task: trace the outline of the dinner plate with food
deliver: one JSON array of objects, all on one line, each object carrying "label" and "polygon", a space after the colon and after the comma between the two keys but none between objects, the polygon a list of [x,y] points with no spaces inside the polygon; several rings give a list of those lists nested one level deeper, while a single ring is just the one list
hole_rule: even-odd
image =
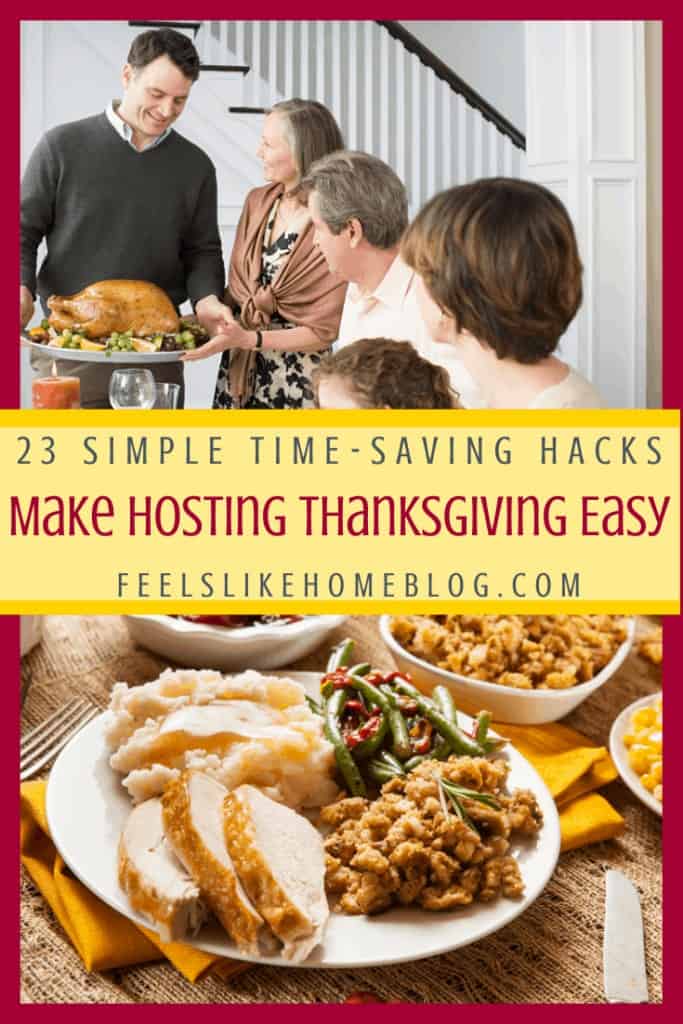
[{"label": "dinner plate with food", "polygon": [[143,363],[159,363],[177,361],[183,352],[194,349],[209,340],[209,335],[194,317],[179,318],[170,299],[162,289],[148,281],[111,279],[93,283],[72,296],[52,296],[46,301],[51,314],[37,326],[22,334],[22,339],[34,349],[58,358],[82,362]]},{"label": "dinner plate with food", "polygon": [[663,741],[662,692],[638,699],[623,710],[614,722],[610,734],[610,752],[622,780],[634,794],[639,799],[658,815],[662,816],[663,804]]},{"label": "dinner plate with food", "polygon": [[506,925],[537,899],[554,870],[560,847],[559,821],[551,794],[531,765],[502,738],[491,733],[486,712],[473,719],[457,713],[445,690],[425,698],[403,673],[384,673],[354,662],[351,641],[333,650],[326,673],[261,674],[251,669],[231,677],[212,670],[166,670],[157,680],[140,686],[114,685],[109,709],[83,729],[61,753],[52,770],[47,789],[47,816],[52,838],[71,871],[98,897],[133,921],[155,930],[163,941],[181,941],[218,955],[263,963],[324,968],[382,965],[440,954],[475,941]]}]

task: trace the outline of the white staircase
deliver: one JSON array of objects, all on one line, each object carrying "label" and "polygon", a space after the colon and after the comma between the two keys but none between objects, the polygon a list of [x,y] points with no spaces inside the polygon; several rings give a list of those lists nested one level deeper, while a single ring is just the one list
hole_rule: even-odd
[{"label": "white staircase", "polygon": [[[369,151],[392,165],[408,188],[412,213],[437,191],[478,177],[500,175],[523,177],[525,173],[525,151],[418,58],[376,21],[203,21],[195,39],[204,64],[245,64],[251,69],[232,83],[233,107],[259,109],[293,96],[318,100],[328,106],[338,120],[348,147]],[[256,144],[263,116],[256,113],[231,113],[232,136]],[[206,91],[215,86],[212,78]]]}]

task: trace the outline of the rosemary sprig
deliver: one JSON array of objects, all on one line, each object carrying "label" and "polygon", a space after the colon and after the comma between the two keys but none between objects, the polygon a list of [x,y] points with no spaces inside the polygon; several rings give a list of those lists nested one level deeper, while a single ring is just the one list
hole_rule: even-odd
[{"label": "rosemary sprig", "polygon": [[462,787],[439,776],[438,778],[440,799],[444,814],[448,815],[446,798],[459,819],[476,833],[480,834],[479,830],[467,813],[461,801],[463,798],[475,801],[495,810],[500,810],[500,805],[493,796]]},{"label": "rosemary sprig", "polygon": [[315,713],[321,716],[323,715],[323,711],[321,707],[313,698],[306,694],[305,699],[310,709]]}]

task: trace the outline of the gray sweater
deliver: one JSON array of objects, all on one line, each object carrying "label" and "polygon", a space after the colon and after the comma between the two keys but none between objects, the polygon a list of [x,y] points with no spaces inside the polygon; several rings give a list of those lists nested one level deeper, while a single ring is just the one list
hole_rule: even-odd
[{"label": "gray sweater", "polygon": [[164,141],[149,151],[137,152],[113,130],[104,113],[51,129],[40,141],[30,159],[22,184],[21,221],[21,282],[36,295],[36,255],[41,239],[46,238],[48,253],[37,277],[37,293],[43,301],[51,294],[69,295],[96,281],[114,278],[148,280],[163,288],[178,307],[188,296],[193,303],[210,294],[222,296],[225,280],[217,218],[217,191],[215,170],[209,157],[198,147],[173,131]]}]

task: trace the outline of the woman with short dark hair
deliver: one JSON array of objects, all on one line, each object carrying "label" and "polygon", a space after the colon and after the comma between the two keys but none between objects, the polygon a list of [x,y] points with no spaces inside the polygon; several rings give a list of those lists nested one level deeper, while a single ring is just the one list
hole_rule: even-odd
[{"label": "woman with short dark hair", "polygon": [[293,99],[275,104],[265,119],[259,151],[268,184],[252,190],[247,196],[233,244],[225,300],[225,323],[211,342],[182,357],[188,361],[222,352],[214,400],[214,408],[299,408],[313,405],[311,374],[322,354],[337,337],[347,284],[330,273],[324,258],[314,244],[314,230],[301,188],[301,181],[311,163],[344,144],[334,116],[322,104],[311,100]]},{"label": "woman with short dark hair", "polygon": [[582,301],[582,271],[574,231],[565,207],[553,193],[539,184],[515,179],[485,179],[442,192],[425,205],[407,231],[402,244],[402,258],[420,275],[419,299],[422,314],[435,341],[455,343],[465,365],[474,378],[488,407],[525,408],[598,407],[601,399],[589,381],[554,355],[561,337],[573,319]]}]

